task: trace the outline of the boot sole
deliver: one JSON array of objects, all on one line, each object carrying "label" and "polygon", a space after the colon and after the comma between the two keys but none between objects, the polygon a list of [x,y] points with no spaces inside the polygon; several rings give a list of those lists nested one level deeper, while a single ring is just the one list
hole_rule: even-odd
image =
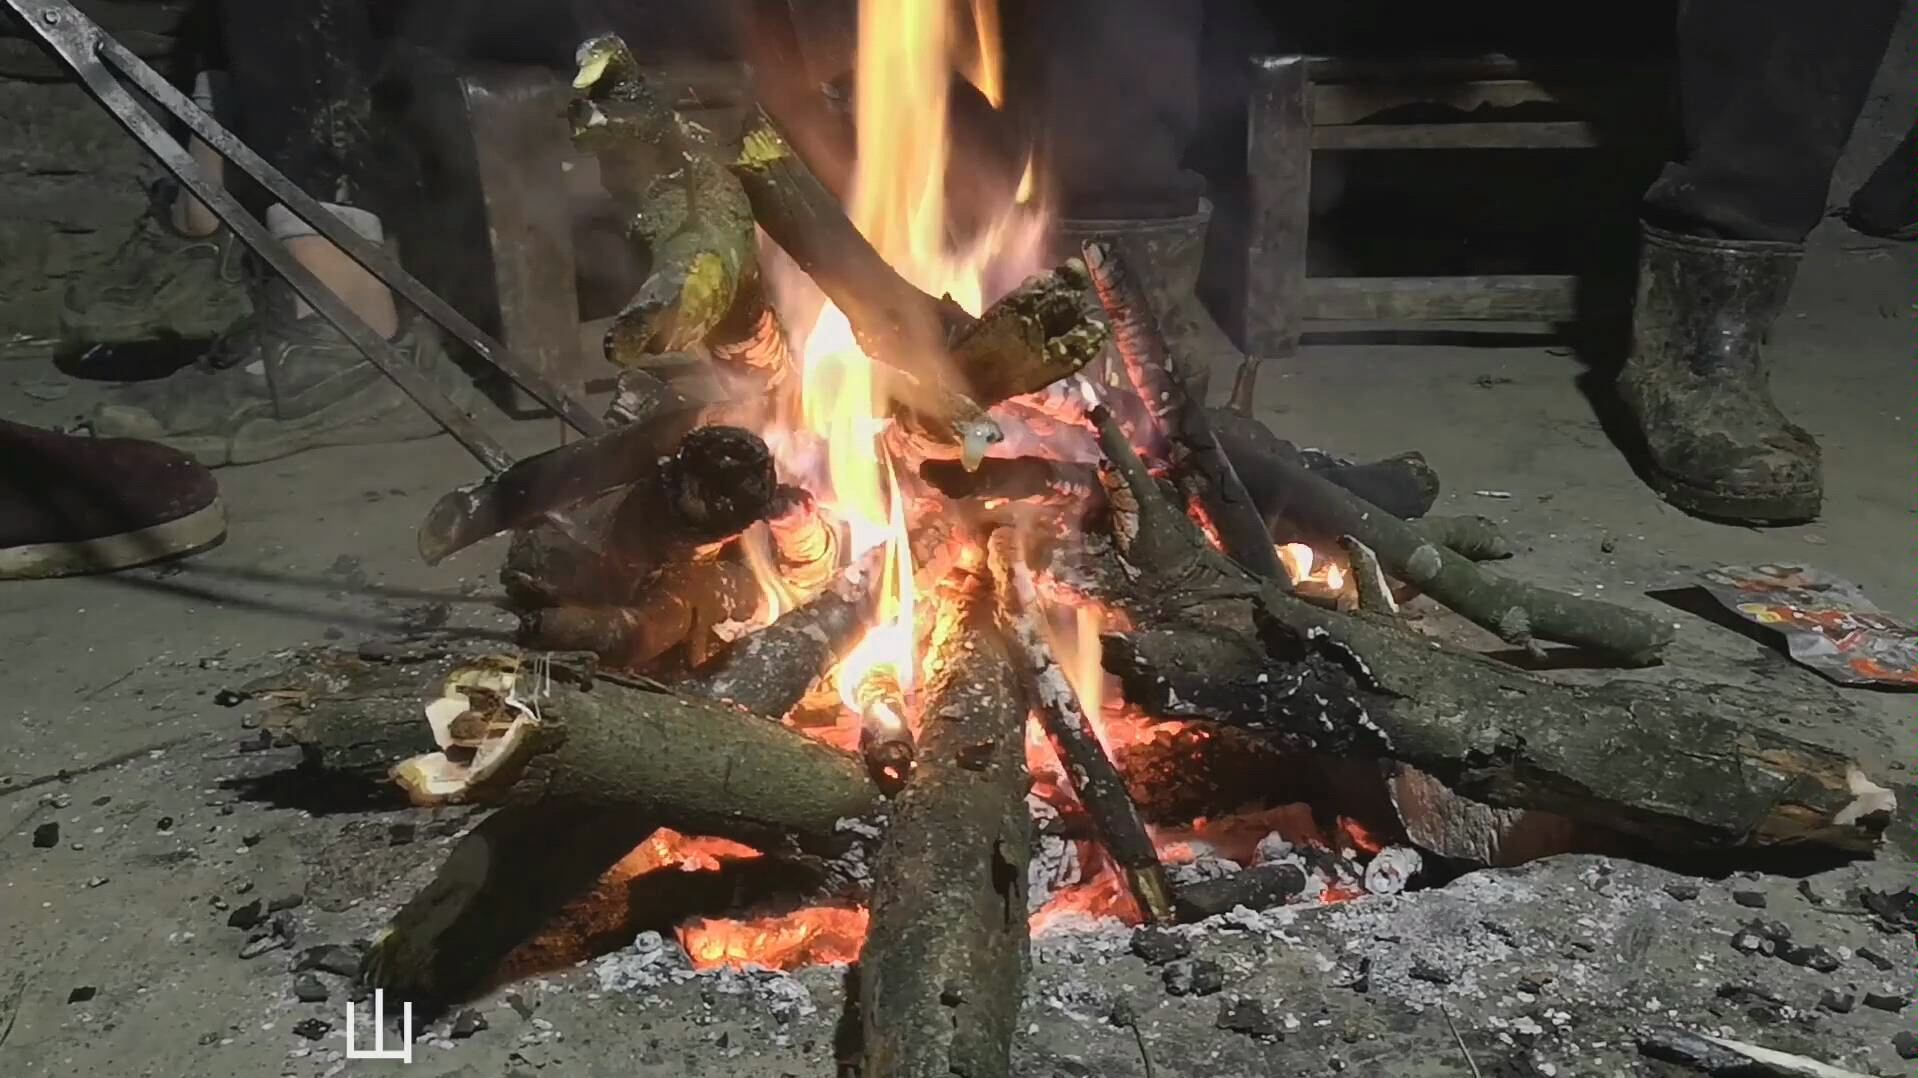
[{"label": "boot sole", "polygon": [[1763,526],[1788,526],[1811,522],[1819,516],[1822,500],[1819,490],[1811,489],[1761,496],[1740,496],[1695,486],[1666,475],[1654,473],[1651,477],[1653,487],[1668,503],[1691,515],[1719,522]]},{"label": "boot sole", "polygon": [[204,550],[218,544],[226,535],[227,519],[223,502],[216,497],[208,506],[180,518],[135,531],[87,540],[34,544],[0,550],[0,580],[42,579],[102,573],[156,563]]}]

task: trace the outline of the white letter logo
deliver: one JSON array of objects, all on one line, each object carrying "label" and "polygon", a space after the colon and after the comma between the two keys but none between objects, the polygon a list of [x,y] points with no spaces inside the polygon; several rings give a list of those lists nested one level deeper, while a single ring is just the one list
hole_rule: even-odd
[{"label": "white letter logo", "polygon": [[355,1014],[353,1001],[348,1000],[346,1007],[346,1059],[397,1060],[410,1064],[413,1057],[413,1042],[412,1010],[410,1001],[403,1002],[402,1048],[394,1050],[385,1050],[383,1041],[384,1029],[383,990],[375,989],[373,993],[373,1017],[374,1047],[369,1050],[358,1050],[355,1045]]}]

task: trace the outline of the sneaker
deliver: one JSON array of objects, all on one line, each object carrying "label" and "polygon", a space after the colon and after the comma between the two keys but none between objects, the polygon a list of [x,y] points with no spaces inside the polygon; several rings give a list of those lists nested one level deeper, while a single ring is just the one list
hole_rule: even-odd
[{"label": "sneaker", "polygon": [[[397,443],[441,434],[439,425],[320,316],[295,317],[295,298],[289,286],[276,278],[262,285],[252,313],[231,328],[201,360],[162,379],[118,387],[89,418],[88,425],[97,436],[147,438],[187,452],[208,468],[269,461],[321,446]],[[431,326],[409,317],[392,348],[460,407],[470,412],[481,397],[471,381],[445,353]]]},{"label": "sneaker", "polygon": [[2,580],[69,576],[129,568],[183,555],[212,546],[224,538],[227,517],[212,475],[184,454],[150,442],[76,437],[0,420],[0,576]]},{"label": "sneaker", "polygon": [[61,322],[64,338],[81,346],[123,344],[164,338],[199,339],[214,337],[247,312],[247,299],[243,285],[243,248],[224,226],[204,238],[185,235],[171,225],[169,188],[156,186],[153,205],[113,257],[97,274],[76,281],[64,292]]}]

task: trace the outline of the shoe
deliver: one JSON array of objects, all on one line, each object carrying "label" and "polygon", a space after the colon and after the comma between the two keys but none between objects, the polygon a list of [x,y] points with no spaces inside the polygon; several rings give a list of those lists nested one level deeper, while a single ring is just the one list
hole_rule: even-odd
[{"label": "shoe", "polygon": [[171,226],[170,196],[162,186],[154,194],[154,204],[101,272],[70,284],[63,297],[61,319],[62,335],[69,343],[82,346],[123,344],[164,338],[201,339],[214,337],[247,313],[248,303],[243,283],[243,249],[224,226],[205,238],[185,235]]},{"label": "shoe", "polygon": [[1209,202],[1201,200],[1199,212],[1188,216],[1145,220],[1063,220],[1057,229],[1064,256],[1076,256],[1082,243],[1089,240],[1127,241],[1126,248],[1140,264],[1133,266],[1168,344],[1177,376],[1196,401],[1204,402],[1214,371],[1234,371],[1245,358],[1196,295],[1212,208]]},{"label": "shoe", "polygon": [[[199,361],[162,379],[118,387],[90,416],[87,423],[97,436],[147,438],[186,452],[210,468],[275,460],[321,446],[394,443],[427,438],[442,432],[437,423],[320,316],[296,317],[292,289],[276,278],[260,286],[253,312],[235,326]],[[472,382],[446,355],[430,325],[406,317],[400,335],[391,342],[395,351],[464,410],[472,411],[480,397]]]},{"label": "shoe", "polygon": [[69,576],[128,568],[188,554],[217,544],[225,535],[226,515],[212,474],[182,453],[148,442],[67,435],[0,420],[0,579],[14,580]]},{"label": "shoe", "polygon": [[1644,441],[1650,482],[1669,503],[1696,516],[1745,524],[1791,524],[1815,519],[1822,504],[1820,449],[1808,433],[1787,420],[1773,400],[1759,354],[1765,335],[1787,303],[1803,247],[1783,242],[1737,241],[1689,236],[1645,225],[1633,317],[1632,349],[1615,388]]}]

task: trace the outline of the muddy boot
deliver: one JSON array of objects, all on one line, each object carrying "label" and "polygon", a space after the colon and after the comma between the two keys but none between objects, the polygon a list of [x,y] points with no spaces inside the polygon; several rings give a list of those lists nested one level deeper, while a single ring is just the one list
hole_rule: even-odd
[{"label": "muddy boot", "polygon": [[[178,448],[210,467],[269,461],[321,446],[394,443],[430,437],[442,431],[437,423],[320,316],[297,317],[291,288],[275,277],[258,291],[254,310],[197,363],[162,379],[119,387],[88,419],[99,436],[145,438]],[[446,356],[433,329],[417,317],[406,317],[392,347],[458,405],[470,412],[480,398],[470,379]]]},{"label": "muddy boot", "polygon": [[1746,524],[1788,524],[1811,520],[1819,514],[1822,496],[1819,448],[1808,433],[1789,422],[1774,403],[1760,359],[1762,339],[1787,302],[1802,251],[1799,245],[1777,242],[1733,241],[1680,235],[1647,225],[1644,229],[1634,314],[1632,351],[1616,386],[1645,443],[1650,481],[1668,502],[1693,515]]},{"label": "muddy boot", "polygon": [[67,576],[129,568],[183,555],[215,544],[225,535],[226,517],[213,476],[182,453],[148,442],[65,435],[0,420],[0,580]]},{"label": "muddy boot", "polygon": [[72,283],[64,293],[61,320],[63,338],[72,346],[112,345],[166,338],[201,339],[214,337],[246,314],[248,307],[243,281],[243,248],[224,226],[204,237],[187,236],[171,225],[172,187],[156,187],[153,206],[109,262],[95,274]]},{"label": "muddy boot", "polygon": [[1078,255],[1079,245],[1089,239],[1125,240],[1127,252],[1134,252],[1132,270],[1137,275],[1166,337],[1178,376],[1197,400],[1204,401],[1214,371],[1233,372],[1244,358],[1196,295],[1212,207],[1202,200],[1199,212],[1190,216],[1152,220],[1062,220],[1058,226],[1061,257]]}]

